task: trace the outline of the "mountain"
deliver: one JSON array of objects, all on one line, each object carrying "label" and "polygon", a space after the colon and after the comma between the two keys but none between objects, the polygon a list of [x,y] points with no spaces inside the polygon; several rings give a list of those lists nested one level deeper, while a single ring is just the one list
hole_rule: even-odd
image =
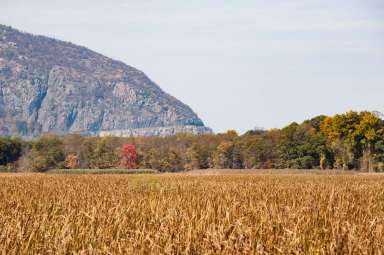
[{"label": "mountain", "polygon": [[206,133],[212,132],[192,110],[191,108],[165,92],[142,72],[121,62],[106,57],[84,47],[42,36],[38,36],[21,32],[10,27],[0,25],[0,135],[20,135],[28,137],[37,136],[44,132],[61,133],[79,133],[87,135],[120,135],[124,136],[135,135],[172,135],[179,132]]}]

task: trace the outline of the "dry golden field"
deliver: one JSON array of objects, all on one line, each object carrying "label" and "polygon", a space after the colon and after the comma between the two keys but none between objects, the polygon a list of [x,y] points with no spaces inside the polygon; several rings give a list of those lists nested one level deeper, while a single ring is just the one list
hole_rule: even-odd
[{"label": "dry golden field", "polygon": [[250,171],[233,172],[225,171],[197,171],[187,174],[127,175],[77,175],[9,174],[0,175],[0,251],[4,254],[384,254],[384,175],[374,174],[319,173],[303,174],[297,171],[260,172]]}]

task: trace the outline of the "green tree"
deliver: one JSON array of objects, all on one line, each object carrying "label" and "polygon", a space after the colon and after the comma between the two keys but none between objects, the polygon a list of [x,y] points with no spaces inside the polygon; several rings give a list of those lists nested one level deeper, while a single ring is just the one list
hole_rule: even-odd
[{"label": "green tree", "polygon": [[91,168],[98,169],[110,169],[115,168],[117,167],[119,162],[118,147],[112,138],[108,137],[104,137],[100,139],[95,143],[94,147],[90,156],[89,164]]},{"label": "green tree", "polygon": [[41,172],[54,168],[60,168],[64,166],[65,156],[63,145],[63,142],[57,136],[53,135],[45,135],[41,137],[33,144],[31,152],[29,156],[31,163],[32,171],[36,171]]},{"label": "green tree", "polygon": [[384,170],[384,137],[382,137],[382,139],[377,142],[376,141],[375,148],[374,161],[375,166],[374,167],[376,171],[380,171],[383,172]]},{"label": "green tree", "polygon": [[16,138],[0,138],[0,165],[8,165],[6,164],[12,163],[16,161],[21,157],[23,148],[23,143],[20,139]]},{"label": "green tree", "polygon": [[281,156],[285,166],[289,168],[305,169],[309,169],[316,168],[320,167],[320,161],[321,155],[326,155],[326,140],[324,136],[317,132],[317,131],[309,122],[305,122],[299,126],[296,122],[283,129],[282,130],[282,137],[280,143]]}]

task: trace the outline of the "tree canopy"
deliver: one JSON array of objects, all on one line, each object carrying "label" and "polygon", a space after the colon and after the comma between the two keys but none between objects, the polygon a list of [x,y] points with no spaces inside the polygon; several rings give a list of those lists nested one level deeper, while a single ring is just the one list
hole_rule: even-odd
[{"label": "tree canopy", "polygon": [[183,134],[167,137],[132,137],[128,138],[110,137],[85,137],[78,135],[45,135],[34,141],[29,142],[14,138],[0,138],[0,165],[17,164],[21,157],[28,159],[30,168],[35,171],[44,171],[51,168],[65,167],[70,168],[100,168],[104,169],[117,168],[150,168],[162,171],[179,171],[195,169],[216,168],[227,168],[231,169],[254,168],[336,169],[353,169],[365,171],[384,171],[384,120],[375,112],[350,112],[333,116],[318,116],[300,123],[292,123],[282,129],[260,130],[251,130],[242,135],[233,130],[220,134],[207,134],[201,135]]}]

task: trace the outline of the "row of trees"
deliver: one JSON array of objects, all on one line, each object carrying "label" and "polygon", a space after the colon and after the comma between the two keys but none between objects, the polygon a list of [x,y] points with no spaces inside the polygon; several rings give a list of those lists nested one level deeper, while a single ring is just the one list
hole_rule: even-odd
[{"label": "row of trees", "polygon": [[293,123],[282,129],[262,130],[253,130],[239,136],[235,131],[214,135],[202,135],[180,134],[169,137],[145,137],[129,138],[107,137],[84,137],[77,135],[58,136],[54,135],[45,135],[34,141],[23,141],[19,139],[5,138],[0,139],[0,164],[38,171],[44,171],[51,168],[93,168],[98,169],[121,168],[148,168],[163,171],[180,171],[193,169],[222,168],[234,169],[253,168],[261,169],[280,168],[311,169],[315,168],[324,169],[357,169],[365,171],[384,171],[384,122],[377,114],[369,112],[350,112],[331,117],[319,116],[299,124]]}]

